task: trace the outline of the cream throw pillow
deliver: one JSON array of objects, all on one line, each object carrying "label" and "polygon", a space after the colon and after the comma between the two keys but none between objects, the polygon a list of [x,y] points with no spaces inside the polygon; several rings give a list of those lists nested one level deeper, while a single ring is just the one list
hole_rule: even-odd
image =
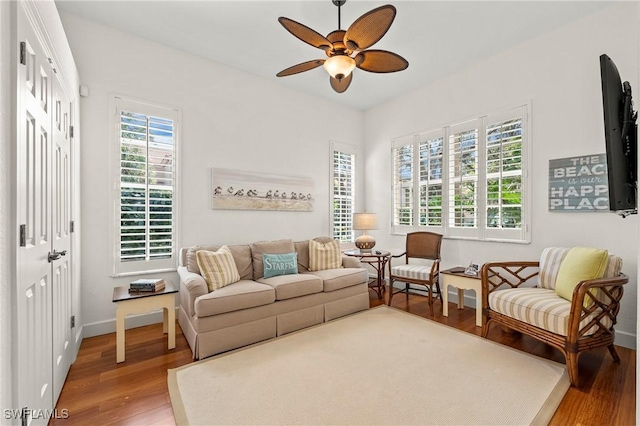
[{"label": "cream throw pillow", "polygon": [[313,240],[309,240],[309,271],[317,271],[329,269],[342,268],[342,261],[339,243],[336,239],[329,242],[323,243]]},{"label": "cream throw pillow", "polygon": [[223,246],[215,252],[212,251],[200,250],[196,252],[197,261],[201,274],[207,283],[210,292],[236,282],[240,280],[239,273],[232,254],[227,246]]},{"label": "cream throw pillow", "polygon": [[[609,256],[607,250],[587,247],[573,247],[567,253],[562,261],[557,275],[555,292],[561,297],[568,300],[572,299],[574,289],[580,281],[602,278],[605,272],[609,260]],[[590,305],[591,299],[587,297],[585,299],[585,305]]]}]

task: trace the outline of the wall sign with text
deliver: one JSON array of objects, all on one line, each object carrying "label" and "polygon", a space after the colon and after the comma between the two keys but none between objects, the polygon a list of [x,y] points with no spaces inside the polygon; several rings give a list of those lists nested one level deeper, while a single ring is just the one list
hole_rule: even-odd
[{"label": "wall sign with text", "polygon": [[549,211],[578,212],[609,211],[608,180],[606,158],[605,154],[592,155],[549,160]]}]

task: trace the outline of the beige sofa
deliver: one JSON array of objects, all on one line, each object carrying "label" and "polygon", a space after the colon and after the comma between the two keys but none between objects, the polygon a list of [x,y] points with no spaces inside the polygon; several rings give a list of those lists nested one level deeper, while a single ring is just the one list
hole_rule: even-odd
[{"label": "beige sofa", "polygon": [[[228,246],[232,254],[240,276],[240,281],[210,292],[197,264],[196,251],[201,250],[217,251],[220,246],[198,246],[181,249],[178,271],[180,278],[179,296],[180,300],[178,321],[196,359],[200,359],[328,321],[369,308],[368,273],[357,258],[342,256],[342,268],[309,272],[309,241],[280,240],[242,245]],[[290,253],[296,251],[298,258],[298,273],[264,278],[262,257],[263,253],[276,254]],[[332,241],[327,236],[314,239],[320,242]]]}]

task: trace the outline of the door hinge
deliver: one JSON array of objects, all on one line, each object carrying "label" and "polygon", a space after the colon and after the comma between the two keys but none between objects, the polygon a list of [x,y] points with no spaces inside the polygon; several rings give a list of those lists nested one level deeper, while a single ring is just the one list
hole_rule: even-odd
[{"label": "door hinge", "polygon": [[75,231],[74,221],[72,221],[74,220],[70,221],[70,232],[72,233],[76,232]]},{"label": "door hinge", "polygon": [[54,62],[52,58],[48,58],[48,62],[51,64],[53,72],[56,73],[57,73],[57,70],[54,64]]},{"label": "door hinge", "polygon": [[26,42],[20,42],[20,64],[25,65],[26,65]]},{"label": "door hinge", "polygon": [[75,316],[71,316],[71,322],[70,320],[71,328],[75,328]]},{"label": "door hinge", "polygon": [[69,125],[69,129],[70,137],[73,138],[74,136],[74,127],[72,124],[70,127]]},{"label": "door hinge", "polygon": [[21,224],[19,229],[20,247],[25,247],[26,245],[26,224]]}]

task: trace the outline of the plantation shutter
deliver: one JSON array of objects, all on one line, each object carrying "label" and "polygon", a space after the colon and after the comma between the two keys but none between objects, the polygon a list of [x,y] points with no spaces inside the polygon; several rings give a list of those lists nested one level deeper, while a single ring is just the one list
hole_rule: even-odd
[{"label": "plantation shutter", "polygon": [[176,237],[176,149],[177,111],[121,99],[117,99],[116,111],[118,128],[119,162],[119,179],[118,192],[119,220],[117,228],[117,240],[116,273],[124,273],[170,269],[175,267]]},{"label": "plantation shutter", "polygon": [[355,211],[355,175],[356,161],[355,148],[332,143],[332,232],[333,238],[343,242],[350,242],[354,241],[354,237],[353,222],[352,218]]},{"label": "plantation shutter", "polygon": [[478,219],[478,149],[479,145],[478,120],[468,122],[449,127],[449,178],[448,187],[449,209],[449,220],[450,236],[462,236],[477,237]]},{"label": "plantation shutter", "polygon": [[524,107],[520,107],[487,117],[486,138],[486,237],[507,239],[524,238],[524,197],[523,185],[524,175],[523,150],[523,138],[526,121],[526,111]]},{"label": "plantation shutter", "polygon": [[407,232],[407,227],[412,227],[414,223],[414,140],[411,136],[411,138],[405,138],[394,141],[392,150],[393,188],[393,228],[394,232]]},{"label": "plantation shutter", "polygon": [[436,227],[442,227],[443,207],[443,196],[442,191],[444,167],[444,139],[441,131],[420,134],[419,137],[419,209],[419,226]]}]

